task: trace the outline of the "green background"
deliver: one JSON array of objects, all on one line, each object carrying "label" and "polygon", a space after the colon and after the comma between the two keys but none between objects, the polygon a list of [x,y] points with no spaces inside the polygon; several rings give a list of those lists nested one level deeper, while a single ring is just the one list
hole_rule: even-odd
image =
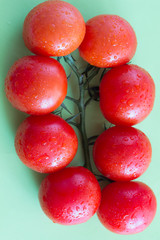
[{"label": "green background", "polygon": [[[4,88],[4,80],[8,70],[15,60],[30,53],[25,47],[22,38],[22,28],[24,19],[28,12],[36,5],[43,1],[33,0],[0,0],[0,112],[1,110],[0,119],[0,239],[7,240],[40,240],[49,239],[66,240],[100,239],[119,240],[123,239],[132,240],[145,240],[149,239],[156,240],[160,239],[160,231],[159,227],[160,219],[160,211],[159,207],[160,199],[160,180],[159,175],[160,161],[159,157],[160,147],[160,143],[159,139],[160,133],[160,79],[160,62],[159,58],[160,54],[160,0],[104,0],[69,0],[67,1],[79,9],[83,16],[85,21],[94,16],[100,14],[116,14],[128,20],[133,27],[136,33],[138,41],[138,45],[137,50],[132,62],[146,69],[154,79],[156,87],[156,99],[153,111],[146,120],[135,126],[143,131],[149,138],[151,142],[153,150],[152,162],[146,173],[138,179],[149,185],[153,190],[157,198],[158,206],[156,217],[150,226],[143,232],[135,235],[127,236],[113,234],[104,228],[99,221],[96,215],[91,218],[88,222],[80,225],[72,226],[63,226],[54,224],[43,214],[38,201],[38,191],[40,183],[44,176],[34,172],[22,164],[15,153],[14,144],[14,138],[17,127],[26,115],[12,108],[5,97]],[[104,120],[99,110],[97,103],[93,103],[89,106],[88,113],[88,119],[87,124],[88,136],[102,131],[102,126]],[[83,157],[80,145],[78,152],[72,165],[83,164]],[[68,90],[72,91],[73,87]]]}]

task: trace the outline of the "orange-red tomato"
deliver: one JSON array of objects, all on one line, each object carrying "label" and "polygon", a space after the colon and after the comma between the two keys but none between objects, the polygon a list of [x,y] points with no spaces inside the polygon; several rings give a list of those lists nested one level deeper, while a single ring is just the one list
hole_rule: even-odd
[{"label": "orange-red tomato", "polygon": [[101,173],[108,178],[115,181],[128,181],[137,178],[143,174],[147,169],[151,161],[152,151],[151,144],[149,140],[145,134],[141,131],[132,127],[116,126],[108,129],[99,136],[96,140],[93,150],[93,158],[96,166]]},{"label": "orange-red tomato", "polygon": [[8,99],[14,107],[21,111],[25,112],[29,114],[37,115],[49,113],[59,107],[63,101],[67,93],[67,79],[66,74],[61,64],[56,60],[48,57],[36,56],[25,56],[14,63],[10,69],[5,80],[5,87],[6,95]]},{"label": "orange-red tomato", "polygon": [[75,7],[68,3],[63,1],[47,1],[38,5],[30,11],[26,18],[25,18],[23,30],[23,35],[24,41],[28,49],[34,53],[39,55],[50,56],[63,56],[69,54],[79,47],[84,37],[85,33],[85,23],[83,18],[80,12]]},{"label": "orange-red tomato", "polygon": [[129,234],[134,234],[142,231],[150,225],[154,218],[156,213],[157,205],[156,198],[152,190],[145,184],[141,182],[115,182],[106,186],[102,191],[102,198],[100,206],[98,210],[98,215],[99,219],[104,226],[109,230],[115,233],[120,234],[128,235]]},{"label": "orange-red tomato", "polygon": [[114,15],[98,15],[87,21],[86,26],[86,32],[85,37],[82,43],[79,48],[79,50],[81,57],[92,65],[102,68],[108,67],[112,67],[124,64],[130,61],[134,55],[136,50],[137,45],[137,41],[135,33],[133,29],[129,23],[124,19],[118,16]]},{"label": "orange-red tomato", "polygon": [[39,198],[41,206],[46,215],[54,222],[59,224],[68,225],[72,225],[79,224],[85,222],[91,218],[95,213],[99,206],[101,198],[101,190],[98,182],[93,174],[87,169],[79,166],[80,167],[72,167],[66,168],[53,174],[48,175],[43,181],[40,187],[39,194]]},{"label": "orange-red tomato", "polygon": [[147,71],[140,67],[136,65],[127,65],[127,64],[112,69],[107,72],[104,76],[101,82],[100,87],[100,104],[101,110],[105,118],[110,122],[116,125],[123,125],[130,126],[138,123],[144,120],[150,113],[152,109],[154,104],[155,94],[155,86],[154,82],[152,78]]},{"label": "orange-red tomato", "polygon": [[52,114],[40,116],[31,116],[24,120],[18,129],[16,134],[15,141],[15,145],[16,151],[20,159],[25,165],[34,170],[38,172],[44,173],[48,173],[57,171],[67,166],[73,159],[77,151],[78,145],[78,141],[75,132],[71,126],[64,120],[60,117]]}]

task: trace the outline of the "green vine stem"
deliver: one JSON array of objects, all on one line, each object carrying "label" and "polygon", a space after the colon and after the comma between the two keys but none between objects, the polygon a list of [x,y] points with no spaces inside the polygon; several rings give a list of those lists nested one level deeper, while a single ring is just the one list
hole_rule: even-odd
[{"label": "green vine stem", "polygon": [[[89,149],[85,123],[85,108],[86,110],[85,103],[85,98],[84,94],[85,92],[84,73],[81,74],[75,64],[75,60],[73,59],[71,55],[68,55],[64,57],[65,62],[67,63],[75,74],[77,78],[79,87],[79,98],[78,100],[70,97],[67,97],[68,100],[70,100],[76,104],[78,108],[80,115],[80,120],[78,126],[79,129],[81,134],[83,151],[84,155],[85,161],[84,167],[88,168],[89,170],[93,172],[92,169],[90,161]],[[71,123],[70,121],[71,125],[73,122]]]},{"label": "green vine stem", "polygon": [[[77,78],[79,87],[79,98],[78,100],[68,96],[67,99],[70,100],[76,104],[78,108],[80,115],[80,120],[78,126],[79,129],[81,134],[83,151],[84,153],[85,162],[84,167],[85,167],[91,171],[93,172],[90,160],[89,147],[86,129],[85,121],[86,115],[85,113],[86,107],[90,101],[91,99],[90,97],[85,103],[85,91],[87,86],[92,79],[98,74],[99,70],[98,68],[92,67],[87,67],[86,71],[85,71],[82,73],[81,74],[76,66],[75,61],[72,57],[71,55],[64,56],[64,58],[65,61],[70,67],[75,74]],[[91,73],[89,76],[88,72],[91,71]],[[69,121],[68,121],[68,122],[72,123]]]},{"label": "green vine stem", "polygon": [[80,87],[80,98],[79,111],[81,112],[80,119],[80,128],[82,139],[82,144],[84,152],[85,162],[84,167],[85,167],[92,171],[92,169],[90,161],[89,151],[88,140],[86,131],[85,120],[85,111],[86,107],[85,109],[84,94],[84,84],[81,84]]},{"label": "green vine stem", "polygon": [[[79,98],[77,99],[74,98],[66,95],[66,99],[77,105],[78,109],[78,113],[69,117],[65,120],[69,123],[77,127],[79,130],[81,134],[82,144],[84,156],[85,161],[84,166],[88,169],[96,176],[98,181],[104,181],[106,180],[111,181],[106,178],[106,177],[94,173],[92,168],[90,159],[89,146],[94,144],[95,141],[98,136],[93,136],[89,138],[87,136],[85,120],[86,120],[86,108],[90,102],[92,100],[99,101],[99,88],[98,86],[92,87],[89,86],[93,78],[99,73],[100,69],[89,64],[87,66],[84,72],[80,73],[80,72],[76,65],[76,60],[70,55],[68,55],[63,57],[65,62],[69,65],[71,69],[75,74],[76,75],[79,87]],[[108,69],[102,69],[102,72],[100,78],[101,79],[105,73]],[[63,102],[63,106],[61,105],[68,113],[69,111]],[[78,123],[74,121],[77,117],[79,117],[79,121]],[[88,99],[86,96],[86,91],[88,94]]]}]

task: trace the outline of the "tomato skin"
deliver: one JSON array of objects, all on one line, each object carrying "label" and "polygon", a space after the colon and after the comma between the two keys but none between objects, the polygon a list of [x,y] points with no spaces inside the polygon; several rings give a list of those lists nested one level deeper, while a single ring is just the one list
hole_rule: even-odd
[{"label": "tomato skin", "polygon": [[50,113],[60,106],[64,99],[67,93],[67,79],[66,74],[63,67],[57,60],[46,57],[38,56],[25,56],[14,63],[10,69],[6,77],[5,82],[5,87],[6,95],[8,99],[14,107],[21,111],[25,112],[29,114],[38,115]]},{"label": "tomato skin", "polygon": [[93,150],[93,158],[96,166],[101,173],[108,178],[115,181],[127,181],[135,179],[142,175],[147,169],[151,161],[152,151],[151,143],[145,134],[139,130],[132,127],[117,126],[110,128],[101,134],[96,140]]},{"label": "tomato skin", "polygon": [[115,233],[120,234],[126,235],[133,234],[140,232],[147,228],[151,223],[156,213],[157,205],[156,198],[152,190],[145,184],[141,182],[115,182],[106,186],[102,191],[102,198],[100,206],[98,210],[98,215],[99,219],[104,226],[109,230]]},{"label": "tomato skin", "polygon": [[87,21],[86,26],[86,32],[85,37],[82,43],[79,48],[79,50],[81,57],[92,65],[102,68],[113,67],[124,64],[130,61],[134,55],[136,50],[137,45],[137,41],[135,33],[133,29],[129,23],[124,19],[116,15],[99,15],[94,17]]},{"label": "tomato skin", "polygon": [[39,55],[50,56],[63,56],[69,54],[79,47],[84,37],[85,33],[85,29],[86,29],[84,20],[80,12],[72,5],[66,2],[62,1],[45,1],[32,9],[29,13],[25,19],[23,29],[23,37],[25,44],[30,51],[34,53]]},{"label": "tomato skin", "polygon": [[49,115],[37,116],[31,116],[25,119],[19,127],[16,134],[15,141],[15,148],[18,155],[21,161],[27,166],[35,171],[43,173],[48,173],[57,171],[67,166],[73,159],[77,151],[78,146],[78,142],[76,134],[72,127],[60,117],[53,114],[47,114]]},{"label": "tomato skin", "polygon": [[154,82],[152,78],[147,71],[140,67],[136,65],[126,65],[120,66],[112,69],[107,72],[102,79],[100,86],[100,107],[103,114],[106,119],[110,122],[116,125],[120,125],[131,126],[136,124],[144,120],[150,113],[152,109],[154,104],[155,94],[155,86]]},{"label": "tomato skin", "polygon": [[77,166],[79,167],[72,167],[66,168],[60,171],[53,174],[48,175],[43,181],[40,187],[39,194],[39,198],[41,206],[46,215],[50,218],[53,222],[65,225],[70,225],[79,224],[87,221],[94,215],[98,208],[100,203],[101,197],[101,190],[98,182],[93,174],[87,169],[83,167]]}]

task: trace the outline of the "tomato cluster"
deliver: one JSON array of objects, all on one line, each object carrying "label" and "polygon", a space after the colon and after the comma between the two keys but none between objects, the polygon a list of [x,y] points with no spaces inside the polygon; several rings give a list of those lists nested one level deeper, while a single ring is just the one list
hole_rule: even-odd
[{"label": "tomato cluster", "polygon": [[[47,1],[38,5],[30,11],[25,19],[23,29],[23,37],[25,44],[30,51],[37,55],[26,56],[16,61],[10,69],[5,80],[5,89],[7,98],[15,108],[31,115],[18,127],[15,139],[15,147],[17,154],[23,163],[30,168],[41,173],[49,173],[40,186],[39,195],[39,201],[44,212],[53,222],[66,225],[78,224],[86,221],[97,212],[100,221],[107,229],[120,234],[133,234],[144,230],[152,221],[156,212],[156,198],[151,189],[143,183],[129,181],[139,177],[146,171],[151,161],[152,150],[150,141],[144,133],[132,126],[144,120],[150,113],[154,105],[155,91],[154,81],[147,71],[136,65],[127,64],[135,54],[137,43],[135,32],[129,23],[121,17],[114,15],[101,15],[94,17],[85,23],[83,18],[79,11],[69,3],[61,1]],[[101,174],[115,182],[108,185],[101,191],[99,183],[93,173],[84,167],[66,167],[73,159],[76,154],[78,146],[78,140],[74,129],[64,120],[51,112],[61,105],[67,94],[67,78],[63,66],[50,56],[66,56],[78,48],[82,58],[93,66],[100,68],[112,68],[104,74],[99,87],[100,97],[100,108],[105,118],[115,126],[106,130],[96,139],[93,149],[93,159],[97,168]]]}]

